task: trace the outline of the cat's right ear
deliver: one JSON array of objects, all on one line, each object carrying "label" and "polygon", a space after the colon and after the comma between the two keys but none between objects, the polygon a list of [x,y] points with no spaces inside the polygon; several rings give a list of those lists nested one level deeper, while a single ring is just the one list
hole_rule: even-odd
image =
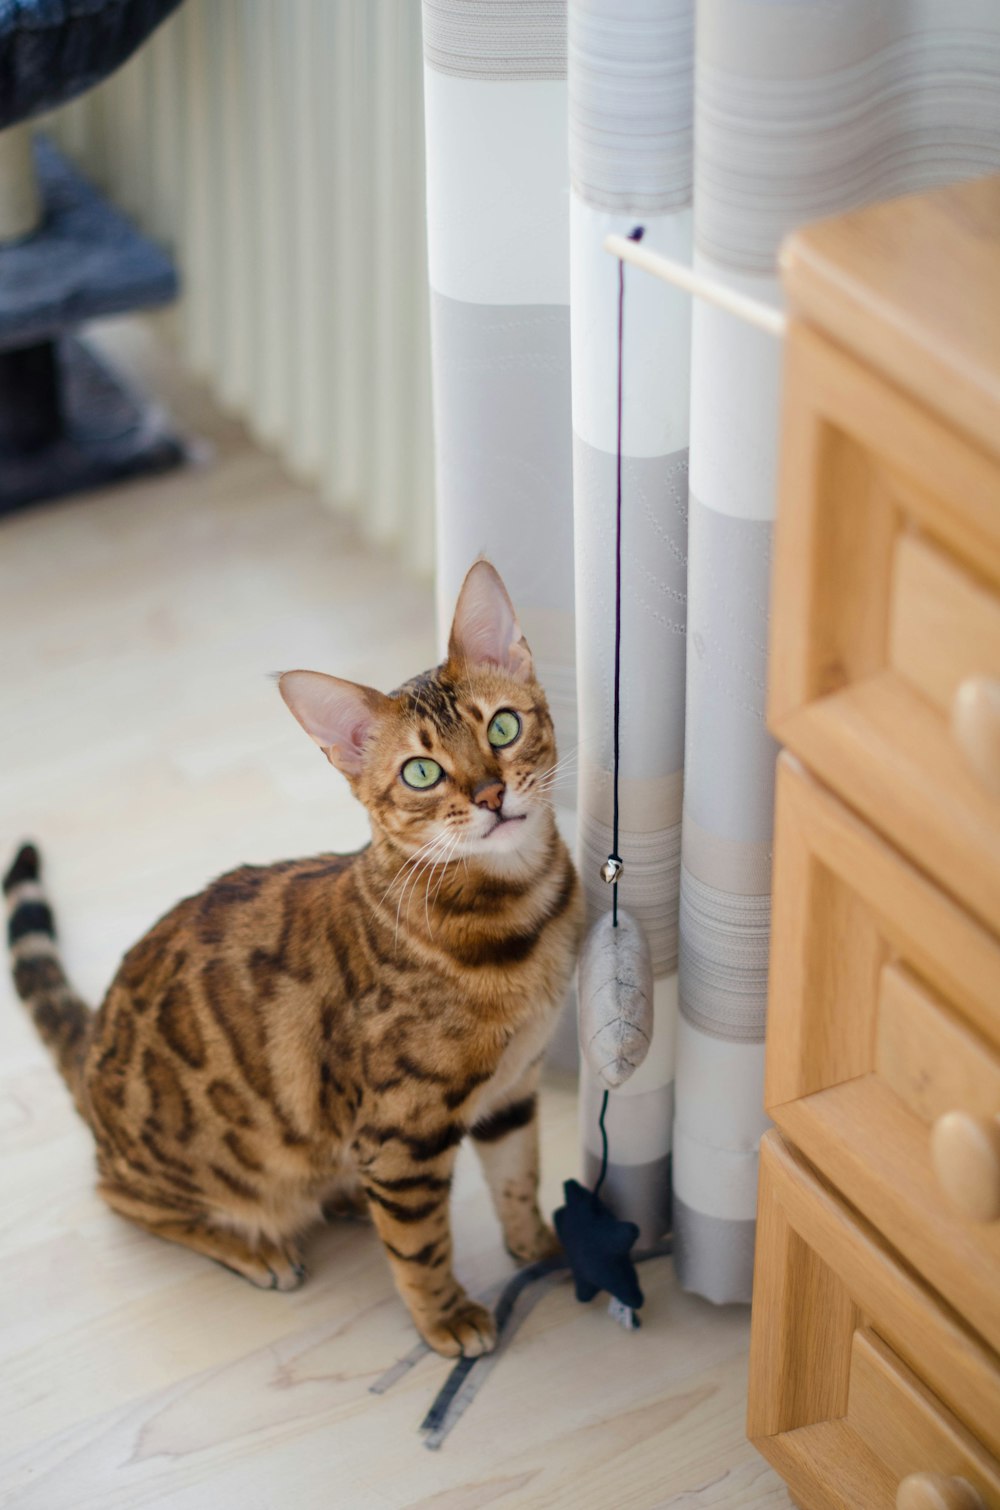
[{"label": "cat's right ear", "polygon": [[288,708],[312,739],[324,752],[330,762],[350,778],[358,776],[362,770],[364,748],[373,723],[390,704],[390,699],[378,691],[314,671],[297,670],[283,673],[279,678],[279,689]]},{"label": "cat's right ear", "polygon": [[479,559],[468,571],[459,594],[449,641],[449,661],[475,665],[494,664],[511,673],[518,681],[527,682],[534,676],[531,653],[517,620],[513,606],[499,573],[487,560]]}]

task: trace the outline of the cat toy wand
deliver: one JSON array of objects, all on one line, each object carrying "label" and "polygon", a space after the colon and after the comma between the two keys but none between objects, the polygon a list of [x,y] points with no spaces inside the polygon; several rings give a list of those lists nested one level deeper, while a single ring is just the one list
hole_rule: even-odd
[{"label": "cat toy wand", "polygon": [[[622,448],[624,313],[624,263],[632,264],[779,338],[788,328],[785,315],[642,245],[642,227],[626,236],[609,234],[602,245],[619,260],[618,338],[618,430],[617,434],[613,752],[613,849],[601,869],[602,879],[612,887],[612,909],[595,924],[584,943],[580,963],[580,1039],[589,1066],[605,1087],[599,1119],[602,1147],[601,1169],[592,1192],[572,1179],[564,1185],[566,1204],[554,1217],[566,1254],[528,1265],[488,1298],[495,1299],[498,1346],[491,1355],[458,1359],[420,1426],[428,1449],[439,1448],[509,1344],[518,1325],[550,1288],[572,1273],[578,1299],[588,1301],[603,1288],[612,1295],[610,1311],[626,1328],[636,1327],[642,1299],[634,1264],[673,1252],[670,1236],[633,1260],[630,1252],[639,1231],[635,1224],[618,1221],[598,1198],[609,1163],[605,1119],[609,1096],[642,1063],[652,1034],[652,972],[648,946],[640,925],[618,906],[618,885],[625,868],[619,852],[619,812],[621,624]],[[370,1386],[372,1393],[382,1394],[431,1351],[422,1342]]]},{"label": "cat toy wand", "polygon": [[[573,1179],[564,1183],[565,1206],[555,1213],[554,1222],[572,1271],[577,1300],[587,1303],[602,1289],[612,1296],[611,1312],[626,1328],[636,1328],[643,1297],[630,1255],[640,1231],[636,1223],[619,1220],[599,1198],[608,1165],[608,1142],[605,1121],[611,1091],[619,1088],[638,1069],[650,1047],[653,1028],[653,971],[648,941],[639,922],[619,907],[618,888],[625,866],[619,851],[620,819],[623,491],[622,487],[625,289],[624,260],[618,259],[617,445],[616,449],[614,671],[612,726],[612,848],[601,869],[601,877],[612,889],[612,907],[591,928],[582,947],[578,970],[580,1047],[591,1071],[604,1089],[599,1120],[602,1145],[602,1164],[592,1192]],[[636,227],[626,240],[634,246],[641,241],[644,228]]]},{"label": "cat toy wand", "polygon": [[[640,1231],[636,1223],[620,1220],[599,1198],[608,1168],[608,1140],[605,1122],[610,1091],[619,1087],[639,1067],[650,1045],[653,1020],[653,976],[649,946],[640,924],[618,905],[618,887],[625,865],[619,852],[622,617],[622,452],[624,313],[624,263],[619,260],[618,323],[617,426],[613,736],[613,849],[600,869],[603,880],[612,887],[612,908],[593,925],[584,943],[578,968],[580,1047],[594,1076],[605,1087],[599,1119],[602,1148],[601,1167],[592,1191],[573,1179],[564,1184],[565,1205],[555,1213],[554,1222],[566,1255],[540,1261],[517,1273],[501,1290],[496,1300],[497,1349],[490,1355],[458,1359],[421,1425],[427,1447],[437,1448],[471,1402],[518,1325],[551,1285],[571,1273],[577,1299],[585,1304],[603,1290],[611,1295],[611,1314],[628,1329],[636,1328],[643,1297],[631,1253]],[[370,1387],[382,1394],[427,1353],[421,1343]],[[673,1251],[669,1240],[643,1257]],[[644,232],[638,227],[628,239],[637,244]]]}]

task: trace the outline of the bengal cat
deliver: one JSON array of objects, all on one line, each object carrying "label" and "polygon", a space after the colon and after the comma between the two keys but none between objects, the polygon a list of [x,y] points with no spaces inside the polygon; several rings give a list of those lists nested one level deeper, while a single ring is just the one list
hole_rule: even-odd
[{"label": "bengal cat", "polygon": [[366,1202],[415,1325],[429,1344],[444,1355],[488,1352],[496,1337],[491,1314],[466,1294],[453,1276],[448,1193],[458,1143],[471,1131],[509,1249],[522,1262],[550,1253],[556,1243],[538,1208],[536,1094],[542,1058],[569,980],[579,936],[582,902],[572,863],[554,823],[550,794],[557,751],[550,714],[506,590],[494,568],[480,560],[462,585],[445,662],[388,695],[314,671],[290,671],[279,680],[284,702],[369,811],[372,842],[357,853],[238,868],[174,907],[126,954],[101,1008],[92,1013],[69,985],[58,958],[35,848],[24,845],[5,879],[14,980],[96,1140],[100,1193],[114,1210],[160,1236],[195,1249],[265,1288],[292,1289],[305,1277],[300,1242],[321,1214]]}]

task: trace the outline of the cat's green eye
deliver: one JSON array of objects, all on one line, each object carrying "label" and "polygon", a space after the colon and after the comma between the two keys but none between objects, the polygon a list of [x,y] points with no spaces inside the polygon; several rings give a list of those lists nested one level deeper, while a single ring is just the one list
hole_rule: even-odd
[{"label": "cat's green eye", "polygon": [[442,767],[434,760],[423,757],[416,757],[407,761],[402,768],[401,775],[404,782],[413,789],[427,789],[436,785],[443,775]]},{"label": "cat's green eye", "polygon": [[515,741],[521,731],[521,720],[515,712],[505,709],[496,713],[488,726],[487,737],[490,744],[495,748],[501,748],[509,745]]}]

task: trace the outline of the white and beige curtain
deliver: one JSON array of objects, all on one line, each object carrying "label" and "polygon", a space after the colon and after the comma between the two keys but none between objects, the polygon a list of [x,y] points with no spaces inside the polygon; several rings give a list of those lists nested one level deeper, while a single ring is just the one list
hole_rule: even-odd
[{"label": "white and beige curtain", "polygon": [[[580,728],[579,861],[592,916],[610,906],[599,868],[612,849],[612,745],[615,501],[616,497],[618,265],[602,248],[605,235],[644,226],[644,244],[688,263],[691,256],[691,120],[693,16],[686,0],[642,0],[625,6],[583,0],[568,7],[568,60],[570,138],[574,492]],[[610,1153],[605,1196],[615,1209],[639,1222],[641,1246],[654,1243],[670,1225],[670,1153],[674,1103],[674,1053],[678,1000],[678,915],[684,746],[690,338],[690,299],[651,280],[629,274],[626,305],[623,438],[622,750],[619,851],[626,860],[619,901],[643,923],[651,948],[655,980],[653,1046],[639,1072],[610,1100],[606,1122]],[[602,1161],[598,1119],[604,1090],[583,1067],[580,1108],[585,1180],[592,1185]]]},{"label": "white and beige curtain", "polygon": [[531,5],[426,0],[423,8],[428,241],[437,476],[437,577],[440,632],[445,637],[458,590],[471,561],[485,551],[507,582],[548,693],[564,753],[575,747],[572,488],[565,33],[565,0],[535,0]]},{"label": "white and beige curtain", "polygon": [[[777,250],[795,225],[869,201],[1000,168],[1000,10],[982,0],[568,0],[568,11],[554,0],[423,0],[441,599],[446,602],[475,549],[490,548],[528,607],[558,701],[569,714],[569,560],[575,563],[576,658],[579,711],[579,857],[593,912],[610,905],[596,871],[610,848],[611,708],[617,265],[600,247],[605,233],[645,225],[647,243],[760,300],[778,303]],[[645,1066],[610,1102],[608,1199],[653,1241],[672,1219],[681,1282],[719,1302],[750,1299],[766,1001],[774,747],[764,723],[770,543],[776,488],[780,347],[774,339],[629,269],[625,331],[622,901],[647,927],[656,971],[656,1045]],[[598,1092],[583,1078],[581,1105],[584,1175],[596,1172]]]}]

